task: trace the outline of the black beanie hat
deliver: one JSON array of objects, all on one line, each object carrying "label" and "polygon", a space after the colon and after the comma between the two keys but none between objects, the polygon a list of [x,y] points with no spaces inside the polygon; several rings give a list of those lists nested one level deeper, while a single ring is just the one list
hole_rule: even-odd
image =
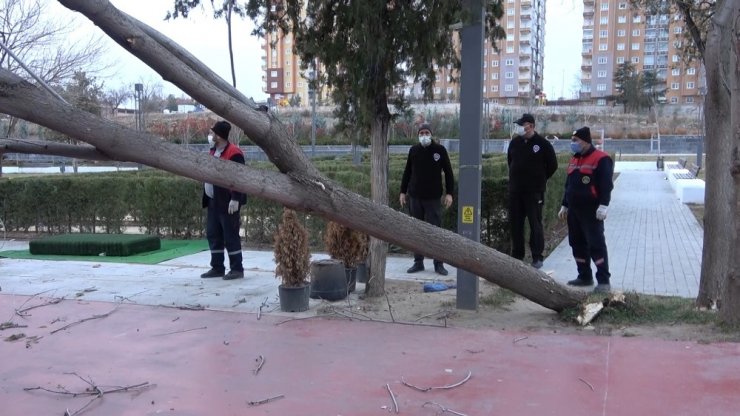
[{"label": "black beanie hat", "polygon": [[588,143],[592,143],[592,141],[589,127],[584,127],[577,129],[579,130],[574,131],[572,135]]},{"label": "black beanie hat", "polygon": [[215,123],[211,129],[215,134],[224,139],[228,140],[229,135],[231,128],[231,124],[225,121],[220,121]]},{"label": "black beanie hat", "polygon": [[433,133],[433,132],[430,125],[428,123],[424,123],[419,126],[417,133],[421,131],[422,130],[427,130],[431,133]]}]

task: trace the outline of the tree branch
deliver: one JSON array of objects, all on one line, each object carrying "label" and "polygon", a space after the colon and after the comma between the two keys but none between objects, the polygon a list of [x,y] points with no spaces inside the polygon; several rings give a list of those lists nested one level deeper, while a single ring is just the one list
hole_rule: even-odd
[{"label": "tree branch", "polygon": [[0,139],[0,153],[42,154],[67,157],[86,160],[107,161],[115,160],[124,161],[107,155],[90,145],[74,145],[62,143],[40,140],[26,140],[9,138],[11,139]]}]

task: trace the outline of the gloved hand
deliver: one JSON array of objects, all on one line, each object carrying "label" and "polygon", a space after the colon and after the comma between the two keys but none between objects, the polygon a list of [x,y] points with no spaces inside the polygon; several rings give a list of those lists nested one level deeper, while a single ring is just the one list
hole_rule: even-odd
[{"label": "gloved hand", "polygon": [[235,213],[239,211],[239,202],[235,200],[230,200],[228,207],[228,214],[232,214]]},{"label": "gloved hand", "polygon": [[560,220],[564,220],[567,218],[568,208],[562,205],[558,213],[558,217]]},{"label": "gloved hand", "polygon": [[597,210],[596,213],[596,218],[601,221],[605,220],[607,216],[608,206],[604,205],[600,205]]}]

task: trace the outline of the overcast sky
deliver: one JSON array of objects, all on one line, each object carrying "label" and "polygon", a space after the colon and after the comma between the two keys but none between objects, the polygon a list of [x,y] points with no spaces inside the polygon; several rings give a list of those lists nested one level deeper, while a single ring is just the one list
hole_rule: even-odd
[{"label": "overcast sky", "polygon": [[[231,84],[231,77],[227,44],[227,30],[224,20],[213,20],[210,1],[204,0],[205,9],[193,11],[188,19],[164,21],[164,17],[173,4],[173,0],[110,0],[116,7],[160,31],[188,50]],[[561,97],[571,98],[580,69],[581,58],[582,14],[582,0],[548,0],[545,33],[544,90],[550,100]],[[233,34],[237,88],[243,93],[259,101],[267,97],[262,91],[262,52],[259,39],[249,35],[253,27],[250,20],[238,18],[234,20]],[[129,84],[141,81],[162,84],[165,95],[172,93],[179,97],[180,91],[122,48],[103,35],[110,48],[108,59],[116,64],[106,80],[106,85]],[[90,36],[90,33],[103,34],[87,18],[68,10],[53,0],[48,0],[49,10],[62,19],[76,19],[80,36]]]}]

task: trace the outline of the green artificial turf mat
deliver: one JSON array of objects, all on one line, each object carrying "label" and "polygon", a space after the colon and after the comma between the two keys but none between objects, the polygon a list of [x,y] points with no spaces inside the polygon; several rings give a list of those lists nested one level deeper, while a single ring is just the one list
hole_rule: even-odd
[{"label": "green artificial turf mat", "polygon": [[85,256],[95,256],[102,255],[115,257],[120,256],[129,256],[159,250],[161,246],[159,237],[151,235],[139,234],[102,234],[80,233],[69,233],[38,238],[29,242],[29,252],[34,255],[62,255]]},{"label": "green artificial turf mat", "polygon": [[165,261],[206,250],[209,248],[206,240],[160,240],[161,249],[127,256],[85,256],[63,255],[32,255],[29,250],[18,250],[0,251],[0,257],[16,259],[48,260],[106,262],[121,263],[156,264]]}]

